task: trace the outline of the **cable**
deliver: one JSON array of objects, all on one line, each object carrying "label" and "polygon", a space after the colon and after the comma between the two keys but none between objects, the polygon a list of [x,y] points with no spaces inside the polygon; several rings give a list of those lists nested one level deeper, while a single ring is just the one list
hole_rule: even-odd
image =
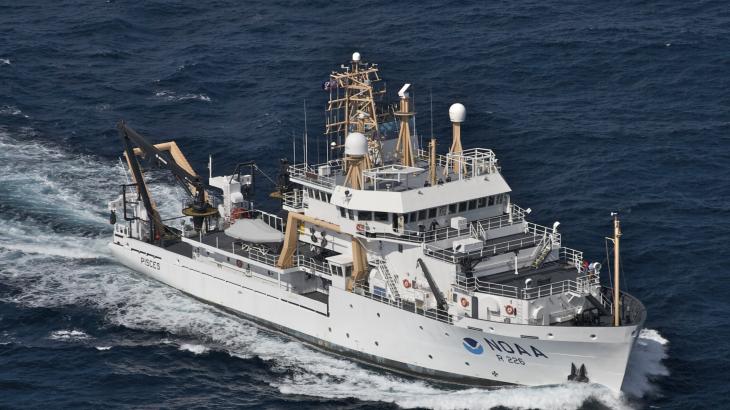
[{"label": "cable", "polygon": [[262,169],[257,166],[259,165],[254,164],[255,169],[257,170],[273,184],[276,186],[277,184],[274,180],[267,175]]},{"label": "cable", "polygon": [[608,245],[608,238],[604,239],[606,252],[606,256],[607,266],[609,275],[609,281],[611,288],[613,288],[612,277],[610,261],[609,256],[608,248],[607,243]]}]

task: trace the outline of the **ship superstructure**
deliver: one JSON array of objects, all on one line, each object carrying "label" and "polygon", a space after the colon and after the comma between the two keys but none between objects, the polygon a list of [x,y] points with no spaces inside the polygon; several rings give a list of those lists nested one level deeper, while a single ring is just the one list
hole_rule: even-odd
[{"label": "ship superstructure", "polygon": [[[642,304],[630,295],[601,285],[601,264],[585,262],[582,252],[563,246],[558,221],[547,227],[528,221],[529,211],[514,203],[495,154],[487,148],[462,148],[461,129],[467,110],[458,102],[449,109],[452,132],[448,152],[438,153],[435,137],[420,147],[408,83],[399,90],[397,104],[387,105],[378,66],[364,63],[356,52],[350,64],[331,74],[323,86],[330,93],[326,130],[329,150],[326,163],[283,163],[279,186],[284,216],[256,208],[253,203],[255,163],[241,163],[232,175],[211,177],[204,184],[174,143],[152,145],[123,122],[119,126],[133,183],[123,187],[123,194],[110,204],[114,225],[113,254],[126,265],[204,301],[219,305],[254,321],[330,351],[394,371],[461,384],[558,384],[569,380],[599,383],[619,391],[631,350],[646,316]],[[161,220],[146,186],[139,158],[168,167],[191,195],[176,226]],[[617,253],[620,234],[618,217],[614,216],[614,242]],[[614,266],[614,283],[618,286],[618,266]]]}]

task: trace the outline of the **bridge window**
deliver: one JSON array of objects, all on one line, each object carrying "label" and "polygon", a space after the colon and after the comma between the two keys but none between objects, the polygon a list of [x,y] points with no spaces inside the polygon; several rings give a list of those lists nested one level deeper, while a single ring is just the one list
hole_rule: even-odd
[{"label": "bridge window", "polygon": [[437,208],[430,208],[428,211],[428,218],[435,218],[437,214]]},{"label": "bridge window", "polygon": [[354,220],[354,211],[349,209],[347,210],[348,216],[348,217],[350,220]]},{"label": "bridge window", "polygon": [[471,210],[475,209],[477,205],[477,201],[475,200],[470,200],[468,203],[468,209]]},{"label": "bridge window", "polygon": [[494,205],[495,201],[495,197],[494,196],[490,196],[488,199],[488,206],[490,206]]},{"label": "bridge window", "polygon": [[346,212],[345,208],[341,207],[338,207],[340,211],[341,217],[346,218]]},{"label": "bridge window", "polygon": [[375,212],[374,215],[374,220],[376,221],[387,222],[389,221],[389,217],[387,212]]},{"label": "bridge window", "polygon": [[451,203],[453,204],[449,204],[449,212],[450,214],[454,214],[458,212],[458,204],[456,203]]},{"label": "bridge window", "polygon": [[461,212],[465,212],[467,209],[467,202],[465,201],[463,202],[461,202],[457,205],[459,205],[458,211]]},{"label": "bridge window", "polygon": [[486,206],[487,202],[487,198],[486,197],[482,197],[477,200],[477,207],[481,208]]},{"label": "bridge window", "polygon": [[418,218],[419,220],[423,220],[427,219],[427,210],[423,209],[425,210],[422,210],[418,211]]},{"label": "bridge window", "polygon": [[358,220],[363,221],[369,221],[373,219],[373,213],[370,211],[358,211]]}]

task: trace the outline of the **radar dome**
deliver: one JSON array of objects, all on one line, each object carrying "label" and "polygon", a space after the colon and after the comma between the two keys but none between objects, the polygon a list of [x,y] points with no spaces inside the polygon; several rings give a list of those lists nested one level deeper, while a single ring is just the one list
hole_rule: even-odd
[{"label": "radar dome", "polygon": [[345,142],[345,155],[354,156],[365,156],[368,152],[368,142],[366,137],[362,133],[356,132],[352,132],[346,137]]},{"label": "radar dome", "polygon": [[352,55],[352,61],[357,62],[359,62],[361,60],[361,56],[359,52],[354,52]]},{"label": "radar dome", "polygon": [[466,110],[464,105],[460,103],[456,103],[451,105],[449,109],[449,114],[451,122],[461,123],[465,121],[466,114]]}]

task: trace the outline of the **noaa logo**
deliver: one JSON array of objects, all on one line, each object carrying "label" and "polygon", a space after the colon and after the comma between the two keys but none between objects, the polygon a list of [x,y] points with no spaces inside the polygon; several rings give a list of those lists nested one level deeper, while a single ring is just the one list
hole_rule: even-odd
[{"label": "noaa logo", "polygon": [[484,347],[477,341],[471,338],[467,337],[463,339],[463,345],[466,350],[473,354],[478,355],[482,354],[484,351]]}]

